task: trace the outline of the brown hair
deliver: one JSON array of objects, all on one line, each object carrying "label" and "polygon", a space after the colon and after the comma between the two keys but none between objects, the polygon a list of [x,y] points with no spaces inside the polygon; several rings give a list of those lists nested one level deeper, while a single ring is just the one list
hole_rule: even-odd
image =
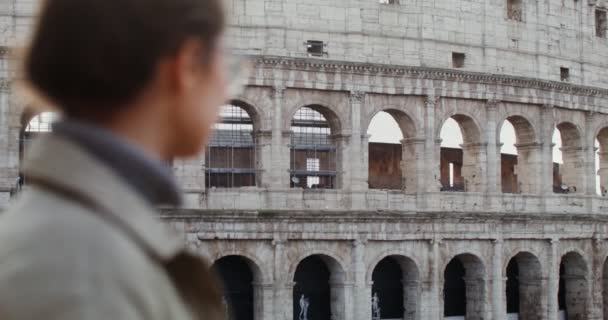
[{"label": "brown hair", "polygon": [[199,38],[207,52],[211,50],[224,27],[224,13],[220,0],[45,0],[31,43],[24,60],[24,78],[27,84],[39,94],[49,100],[67,115],[76,118],[97,115],[112,114],[136,96],[152,79],[159,60],[176,53],[185,40],[194,37]]}]

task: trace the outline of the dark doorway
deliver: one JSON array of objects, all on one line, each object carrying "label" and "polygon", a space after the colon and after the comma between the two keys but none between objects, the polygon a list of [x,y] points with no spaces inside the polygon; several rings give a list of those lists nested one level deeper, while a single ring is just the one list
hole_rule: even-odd
[{"label": "dark doorway", "polygon": [[373,271],[372,278],[373,283],[372,290],[372,296],[377,293],[379,300],[380,314],[382,319],[401,319],[404,315],[404,301],[403,278],[403,272],[397,261],[394,258],[388,257],[380,261]]},{"label": "dark doorway", "polygon": [[446,267],[444,274],[445,283],[444,284],[444,316],[465,316],[467,308],[467,301],[465,278],[465,268],[462,262],[457,258],[453,258]]},{"label": "dark doorway", "polygon": [[566,286],[565,279],[564,274],[565,276],[565,271],[564,262],[560,263],[559,274],[559,279],[558,300],[558,310],[566,312],[565,313],[567,318],[566,294]]},{"label": "dark doorway", "polygon": [[247,262],[244,258],[237,256],[228,256],[218,260],[214,263],[213,268],[220,278],[223,284],[224,294],[224,298],[228,308],[228,320],[254,320],[254,310],[253,273]]},{"label": "dark doorway", "polygon": [[507,267],[506,297],[507,299],[507,313],[512,314],[519,314],[520,310],[520,302],[519,295],[520,291],[519,280],[519,267],[518,263],[515,259],[511,259]]},{"label": "dark doorway", "polygon": [[331,293],[329,279],[330,281],[330,271],[327,265],[320,256],[315,255],[304,259],[299,263],[294,276],[295,283],[293,291],[293,319],[296,320],[300,319],[300,314],[302,310],[300,306],[300,301],[303,295],[308,301],[308,320],[331,320]]}]

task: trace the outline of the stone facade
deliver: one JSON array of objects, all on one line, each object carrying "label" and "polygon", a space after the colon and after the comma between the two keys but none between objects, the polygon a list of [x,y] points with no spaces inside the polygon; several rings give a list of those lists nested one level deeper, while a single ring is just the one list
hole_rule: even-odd
[{"label": "stone facade", "polygon": [[[328,281],[332,320],[371,320],[374,268],[387,256],[397,263],[402,271],[403,297],[403,320],[443,319],[448,302],[446,268],[455,259],[464,267],[464,278],[466,319],[507,319],[511,261],[518,265],[519,319],[556,319],[564,308],[571,319],[608,320],[608,235],[607,198],[596,195],[596,171],[600,176],[600,185],[608,184],[608,40],[597,36],[594,16],[608,5],[604,0],[508,1],[504,0],[402,0],[381,4],[376,0],[232,0],[233,25],[229,34],[240,51],[251,56],[255,67],[242,96],[232,97],[244,107],[253,121],[257,160],[256,187],[224,189],[206,187],[204,153],[194,159],[176,160],[173,167],[185,193],[185,208],[164,211],[162,218],[182,233],[189,246],[213,262],[227,256],[240,256],[253,274],[253,320],[294,319],[294,286],[300,263],[310,256],[321,258],[330,275]],[[19,171],[19,137],[24,125],[25,104],[9,86],[16,74],[7,48],[17,46],[27,35],[35,2],[22,0],[0,2],[0,196],[0,203],[7,205]],[[337,155],[336,189],[290,189],[290,133],[293,115],[305,106],[313,106],[328,120]],[[373,190],[368,187],[369,147],[367,129],[374,115],[385,110],[394,117],[403,133],[401,190]],[[440,192],[440,130],[448,117],[457,121],[463,133],[462,172],[466,192]],[[514,125],[517,138],[517,193],[503,193],[499,133],[505,120]],[[564,161],[559,178],[572,191],[566,195],[553,193],[552,135],[556,127],[562,135]],[[325,55],[313,58],[306,53],[306,40],[326,41]],[[452,52],[465,53],[464,68],[452,69]],[[600,168],[595,168],[595,138],[600,141]],[[560,68],[569,68],[569,81],[560,81]]]}]

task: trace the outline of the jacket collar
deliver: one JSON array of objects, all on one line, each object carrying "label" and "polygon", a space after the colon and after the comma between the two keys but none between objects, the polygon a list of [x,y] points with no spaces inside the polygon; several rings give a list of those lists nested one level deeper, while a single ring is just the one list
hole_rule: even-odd
[{"label": "jacket collar", "polygon": [[157,212],[135,189],[109,167],[78,145],[66,138],[52,134],[47,134],[33,143],[26,156],[23,169],[27,177],[32,177],[33,181],[43,180],[58,187],[81,195],[90,199],[99,207],[104,209],[104,214],[110,214],[112,219],[120,223],[142,241],[151,254],[164,261],[170,260],[184,248],[183,240],[173,234],[166,225],[157,219]]}]

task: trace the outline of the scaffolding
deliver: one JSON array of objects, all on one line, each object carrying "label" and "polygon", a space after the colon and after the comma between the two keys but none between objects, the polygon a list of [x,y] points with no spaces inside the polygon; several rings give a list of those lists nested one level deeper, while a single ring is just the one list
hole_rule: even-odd
[{"label": "scaffolding", "polygon": [[256,186],[256,156],[257,152],[256,143],[253,130],[253,121],[247,112],[242,107],[230,104],[222,107],[220,113],[220,121],[214,125],[214,130],[213,135],[207,147],[205,159],[206,184],[207,188],[236,188],[241,187]]},{"label": "scaffolding", "polygon": [[292,120],[291,127],[290,162],[290,183],[292,188],[315,189],[334,189],[336,184],[337,169],[336,145],[331,136],[331,129],[329,124],[325,117],[319,112],[313,109],[315,107],[303,107],[297,111]]},{"label": "scaffolding", "polygon": [[[53,112],[44,112],[34,116],[27,124],[24,124],[25,128],[20,133],[19,149],[20,163],[23,163],[23,158],[31,143],[36,137],[52,132],[52,125],[58,118],[58,114]],[[18,190],[26,183],[24,173],[20,172],[18,179],[15,185]]]}]

